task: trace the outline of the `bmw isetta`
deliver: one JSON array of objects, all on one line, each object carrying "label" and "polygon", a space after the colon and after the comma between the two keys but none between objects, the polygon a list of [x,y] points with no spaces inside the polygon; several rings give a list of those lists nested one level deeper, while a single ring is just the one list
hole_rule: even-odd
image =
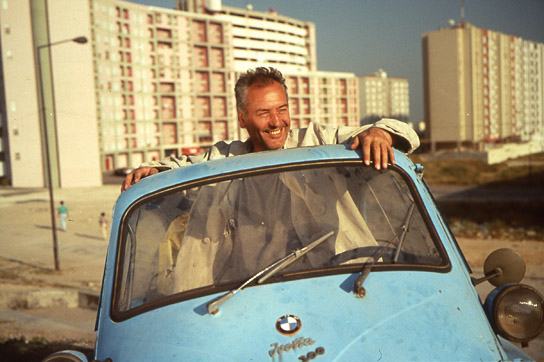
[{"label": "bmw isetta", "polygon": [[[422,168],[395,150],[396,164],[379,171],[363,164],[359,153],[341,144],[256,153],[200,163],[148,177],[121,194],[116,203],[97,321],[95,361],[396,361],[447,360],[496,361],[533,359],[511,342],[525,344],[539,335],[544,327],[544,301],[540,292],[522,283],[524,264],[508,251],[499,251],[486,261],[484,278],[475,278],[422,177]],[[63,351],[49,357],[46,361],[87,361],[79,352]],[[482,304],[474,285],[487,280],[497,286]]]}]

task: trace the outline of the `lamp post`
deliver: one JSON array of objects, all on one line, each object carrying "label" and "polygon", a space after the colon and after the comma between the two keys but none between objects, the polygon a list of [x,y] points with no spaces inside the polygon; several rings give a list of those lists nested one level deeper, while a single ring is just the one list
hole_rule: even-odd
[{"label": "lamp post", "polygon": [[[78,37],[40,45],[36,47],[36,63],[38,68],[39,84],[39,92],[41,104],[41,108],[40,115],[42,119],[42,126],[43,126],[46,166],[47,179],[49,192],[50,206],[51,221],[53,244],[54,264],[55,270],[60,270],[58,256],[58,247],[56,227],[55,209],[52,178],[50,151],[49,144],[47,118],[44,94],[43,78],[41,64],[41,49],[68,42],[75,42],[81,44],[87,43],[87,38],[83,36]],[[54,94],[53,78],[51,78],[51,93]],[[56,120],[56,116],[54,113],[54,120]]]}]

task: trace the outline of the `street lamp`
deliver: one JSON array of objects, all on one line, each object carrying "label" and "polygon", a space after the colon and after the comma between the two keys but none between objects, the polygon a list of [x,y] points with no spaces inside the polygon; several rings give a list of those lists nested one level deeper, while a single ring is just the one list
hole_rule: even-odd
[{"label": "street lamp", "polygon": [[[39,83],[39,90],[41,105],[40,115],[42,119],[42,123],[44,136],[46,163],[46,169],[49,193],[52,232],[54,261],[55,270],[60,270],[58,258],[58,247],[56,227],[55,208],[53,192],[53,187],[51,171],[51,164],[49,144],[47,120],[44,92],[42,71],[41,64],[41,49],[68,42],[73,42],[81,44],[87,43],[87,38],[83,36],[72,38],[36,46],[36,61],[38,69]],[[53,78],[51,78],[51,94],[54,94]],[[56,114],[53,113],[54,125],[56,128]],[[54,95],[52,98],[54,103]]]}]

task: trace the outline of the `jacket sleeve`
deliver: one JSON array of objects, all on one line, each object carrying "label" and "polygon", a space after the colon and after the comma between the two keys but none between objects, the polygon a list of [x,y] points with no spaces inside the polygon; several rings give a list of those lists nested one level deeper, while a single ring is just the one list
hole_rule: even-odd
[{"label": "jacket sleeve", "polygon": [[373,124],[371,124],[355,128],[353,127],[339,127],[337,135],[338,143],[351,143],[353,137],[366,130],[372,127],[375,127],[383,129],[389,132],[393,137],[393,146],[403,152],[409,154],[416,150],[420,146],[420,141],[418,136],[412,127],[406,123],[395,119],[383,118]]},{"label": "jacket sleeve", "polygon": [[157,168],[161,171],[183,167],[188,165],[210,160],[238,155],[248,153],[249,148],[247,142],[235,141],[220,141],[215,144],[206,152],[200,155],[195,155],[191,156],[183,155],[180,157],[171,156],[164,160],[147,162],[140,165],[140,167],[153,167]]},{"label": "jacket sleeve", "polygon": [[204,156],[188,156],[182,155],[184,156],[178,157],[170,156],[164,160],[158,161],[149,161],[141,164],[140,167],[154,167],[162,171],[172,169],[183,167],[200,161],[192,160],[196,157],[204,159]]}]

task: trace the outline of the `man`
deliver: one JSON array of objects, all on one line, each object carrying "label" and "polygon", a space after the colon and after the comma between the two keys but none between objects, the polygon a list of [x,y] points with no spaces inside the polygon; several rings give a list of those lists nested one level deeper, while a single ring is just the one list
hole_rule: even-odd
[{"label": "man", "polygon": [[64,205],[64,201],[60,201],[60,205],[57,210],[61,223],[61,227],[63,231],[66,231],[67,227],[68,212],[69,212],[68,208]]},{"label": "man", "polygon": [[350,149],[361,148],[365,165],[369,165],[372,159],[375,169],[386,168],[388,163],[394,164],[395,160],[392,148],[394,146],[409,154],[419,146],[419,140],[416,133],[406,124],[393,119],[382,119],[371,126],[334,128],[312,122],[305,129],[290,129],[290,119],[287,89],[283,75],[277,69],[260,67],[249,71],[240,77],[235,86],[238,120],[240,127],[246,129],[250,137],[247,141],[218,142],[205,154],[197,157],[183,156],[179,158],[172,158],[168,161],[150,162],[130,173],[122,183],[122,192],[142,178],[165,170],[212,159],[233,156],[253,152],[326,144],[351,143]]},{"label": "man", "polygon": [[99,219],[99,223],[101,231],[104,241],[107,241],[108,239],[108,220],[106,217],[106,216],[105,212],[102,212]]}]

